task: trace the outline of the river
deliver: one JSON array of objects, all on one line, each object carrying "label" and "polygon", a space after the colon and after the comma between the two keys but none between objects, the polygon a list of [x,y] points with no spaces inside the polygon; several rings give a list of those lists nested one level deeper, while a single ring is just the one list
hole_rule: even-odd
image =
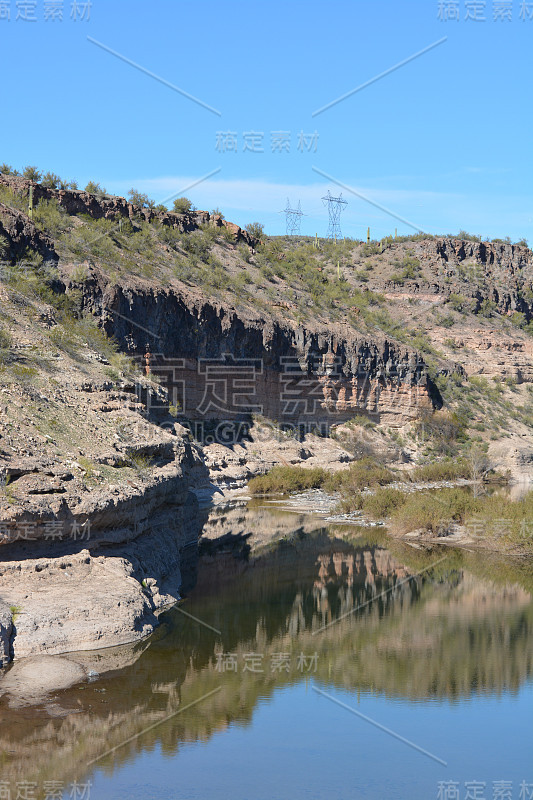
[{"label": "river", "polygon": [[96,674],[90,681],[58,693],[39,705],[14,708],[0,698],[0,798],[15,800],[27,781],[34,787],[28,798],[60,797],[99,800],[174,798],[181,800],[321,800],[361,798],[524,799],[533,797],[533,574],[528,563],[450,547],[419,549],[397,542],[381,531],[327,526],[312,516],[278,511],[251,504],[213,510],[206,524],[198,559],[187,576],[185,601],[161,615],[161,626],[151,638],[135,645],[85,655]]}]

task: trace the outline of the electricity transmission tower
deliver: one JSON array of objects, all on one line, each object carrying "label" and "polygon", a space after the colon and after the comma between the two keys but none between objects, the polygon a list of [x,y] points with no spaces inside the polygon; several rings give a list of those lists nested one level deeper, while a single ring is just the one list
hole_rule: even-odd
[{"label": "electricity transmission tower", "polygon": [[289,199],[287,197],[287,205],[283,212],[286,216],[286,235],[300,235],[301,218],[304,214],[301,210],[301,204],[298,200],[298,205],[296,209],[291,208]]},{"label": "electricity transmission tower", "polygon": [[327,235],[327,239],[338,239],[342,238],[342,234],[340,226],[340,215],[347,202],[342,197],[342,193],[337,197],[332,197],[329,189],[327,195],[321,198],[326,206],[327,204],[329,216],[329,225]]}]

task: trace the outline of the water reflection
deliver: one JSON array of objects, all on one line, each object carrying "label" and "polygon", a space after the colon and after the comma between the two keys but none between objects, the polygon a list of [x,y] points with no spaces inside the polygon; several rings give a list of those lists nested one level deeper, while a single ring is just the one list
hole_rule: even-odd
[{"label": "water reflection", "polygon": [[[100,673],[100,680],[59,693],[50,708],[12,709],[0,698],[0,750],[2,757],[0,780],[72,780],[91,773],[86,764],[132,737],[137,737],[98,763],[109,771],[159,744],[165,753],[175,753],[184,743],[207,739],[233,722],[249,722],[260,699],[270,698],[275,689],[312,679],[318,686],[355,689],[387,697],[422,702],[498,694],[506,690],[517,691],[533,672],[533,609],[529,571],[475,553],[447,551],[416,551],[377,535],[372,539],[365,533],[350,542],[307,517],[250,507],[226,509],[212,514],[204,530],[195,586],[182,608],[208,625],[210,629],[173,609],[165,614],[156,636],[138,645],[78,656],[86,665]],[[140,735],[135,735],[217,688],[206,700]],[[245,670],[246,657],[257,656],[262,670]],[[279,654],[289,654],[288,662],[279,669]],[[298,669],[298,658],[305,658],[304,669]]]}]

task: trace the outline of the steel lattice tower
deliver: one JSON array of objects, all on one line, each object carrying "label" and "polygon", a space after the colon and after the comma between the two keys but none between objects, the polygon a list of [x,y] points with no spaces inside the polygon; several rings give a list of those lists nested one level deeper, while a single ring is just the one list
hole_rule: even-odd
[{"label": "steel lattice tower", "polygon": [[342,197],[342,193],[337,197],[332,197],[330,192],[328,191],[327,195],[322,198],[324,205],[328,205],[329,221],[329,225],[326,239],[342,239],[342,234],[340,226],[340,215],[343,209],[343,206],[348,203]]},{"label": "steel lattice tower", "polygon": [[304,214],[301,210],[301,204],[298,200],[298,205],[296,209],[291,208],[289,199],[287,197],[287,205],[283,212],[286,216],[286,235],[300,235],[301,218]]}]

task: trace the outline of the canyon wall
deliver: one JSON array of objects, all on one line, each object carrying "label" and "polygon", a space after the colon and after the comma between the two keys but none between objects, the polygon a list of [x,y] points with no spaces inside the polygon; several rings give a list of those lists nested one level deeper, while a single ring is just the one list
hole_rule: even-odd
[{"label": "canyon wall", "polygon": [[135,281],[120,286],[109,283],[101,273],[94,271],[91,281],[86,283],[84,301],[86,310],[100,317],[107,333],[115,338],[122,348],[159,376],[168,390],[170,398],[190,420],[225,420],[244,419],[254,414],[292,425],[318,427],[348,420],[358,413],[366,414],[376,421],[399,425],[443,404],[420,355],[377,334],[371,338],[345,326],[327,328],[298,325],[257,314],[238,312],[226,304],[203,300],[197,293],[173,289],[154,289]]}]

